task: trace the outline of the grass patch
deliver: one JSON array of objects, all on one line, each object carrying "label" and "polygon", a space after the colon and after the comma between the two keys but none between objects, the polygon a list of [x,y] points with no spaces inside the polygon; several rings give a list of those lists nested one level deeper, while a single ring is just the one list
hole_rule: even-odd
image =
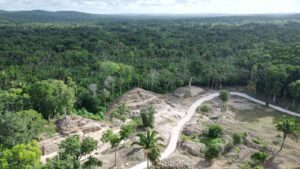
[{"label": "grass patch", "polygon": [[264,147],[267,147],[267,144],[262,140],[258,138],[255,138],[251,141],[254,143],[260,145]]},{"label": "grass patch", "polygon": [[210,108],[210,105],[206,104],[202,104],[200,107],[200,111],[203,112],[209,112]]},{"label": "grass patch", "polygon": [[181,136],[181,140],[184,141],[199,142],[198,136],[196,135],[188,135],[182,134]]},{"label": "grass patch", "polygon": [[245,137],[245,133],[235,133],[232,135],[233,141],[233,143],[234,145],[243,144],[244,142]]},{"label": "grass patch", "polygon": [[200,142],[203,143],[208,146],[222,144],[223,143],[222,139],[218,138],[209,138],[208,137],[201,139]]},{"label": "grass patch", "polygon": [[100,121],[104,119],[104,115],[103,112],[100,112],[95,114],[91,113],[84,109],[80,109],[80,110],[74,112],[74,114],[75,114],[84,118],[95,120]]}]

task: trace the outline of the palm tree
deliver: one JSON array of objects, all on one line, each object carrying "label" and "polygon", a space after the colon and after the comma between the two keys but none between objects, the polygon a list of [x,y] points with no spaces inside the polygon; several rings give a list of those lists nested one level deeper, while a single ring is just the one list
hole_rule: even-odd
[{"label": "palm tree", "polygon": [[161,152],[159,148],[157,146],[156,148],[152,148],[148,154],[148,158],[152,164],[153,166],[157,166],[158,163],[160,159],[158,158],[160,158],[160,154]]},{"label": "palm tree", "polygon": [[286,138],[290,135],[296,137],[294,138],[298,139],[296,132],[299,131],[299,126],[297,120],[292,118],[286,118],[279,121],[276,126],[277,130],[282,132],[283,134],[283,140],[280,148],[276,153],[274,156],[274,158],[281,152],[284,146]]},{"label": "palm tree", "polygon": [[149,165],[149,159],[154,165],[158,161],[160,156],[160,152],[158,146],[160,145],[159,142],[164,140],[162,138],[157,136],[158,133],[149,129],[148,128],[147,133],[144,134],[142,133],[136,135],[139,137],[139,141],[137,142],[135,142],[131,145],[139,145],[144,151],[145,158],[147,159],[147,169],[148,169]]}]

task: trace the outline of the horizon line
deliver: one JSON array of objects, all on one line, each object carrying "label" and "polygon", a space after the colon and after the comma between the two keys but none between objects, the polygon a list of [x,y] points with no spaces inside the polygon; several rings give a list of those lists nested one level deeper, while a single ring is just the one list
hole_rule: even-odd
[{"label": "horizon line", "polygon": [[71,10],[46,10],[40,9],[22,10],[10,10],[0,9],[0,11],[9,12],[31,12],[35,11],[52,12],[52,13],[59,12],[74,12],[87,14],[94,15],[159,15],[184,15],[188,16],[188,15],[192,16],[199,15],[228,15],[242,16],[257,15],[291,15],[300,14],[300,12],[287,12],[261,13],[215,13],[211,12],[207,13],[127,13],[123,12],[117,13],[97,13],[81,11]]}]

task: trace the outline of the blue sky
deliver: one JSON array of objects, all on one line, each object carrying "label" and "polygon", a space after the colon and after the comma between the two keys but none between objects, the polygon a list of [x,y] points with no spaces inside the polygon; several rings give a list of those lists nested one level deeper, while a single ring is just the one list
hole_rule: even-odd
[{"label": "blue sky", "polygon": [[5,10],[37,10],[35,9],[54,11],[67,11],[71,10],[91,13],[108,14],[119,14],[126,13],[139,14],[143,13],[152,14],[191,14],[212,13],[235,14],[280,13],[300,13],[300,0],[0,0],[0,9]]}]

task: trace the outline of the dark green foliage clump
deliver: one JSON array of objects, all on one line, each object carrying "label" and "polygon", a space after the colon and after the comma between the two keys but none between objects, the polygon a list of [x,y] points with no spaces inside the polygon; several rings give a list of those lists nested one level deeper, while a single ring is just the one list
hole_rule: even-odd
[{"label": "dark green foliage clump", "polygon": [[81,163],[81,158],[84,156],[89,154],[97,148],[98,142],[95,140],[89,137],[83,138],[82,141],[78,135],[74,135],[62,141],[59,146],[60,151],[58,156],[55,157],[48,162],[47,163],[44,167],[45,169],[49,169],[70,168],[74,169],[87,168],[93,168],[98,167],[102,165],[102,162],[95,158],[96,157],[90,156],[89,155],[88,160],[83,163]]},{"label": "dark green foliage clump", "polygon": [[254,154],[251,156],[251,158],[253,161],[254,165],[264,164],[263,163],[265,162],[269,155],[267,152],[258,152]]},{"label": "dark green foliage clump", "polygon": [[207,104],[203,104],[202,106],[201,104],[200,110],[203,112],[208,112],[210,108],[211,107]]},{"label": "dark green foliage clump", "polygon": [[126,114],[128,110],[127,111],[127,107],[126,103],[123,102],[119,104],[115,110],[114,109],[111,115],[111,118],[115,118],[121,120],[123,122],[125,122],[127,118],[127,114]]},{"label": "dark green foliage clump", "polygon": [[210,145],[206,148],[205,153],[205,159],[207,160],[211,160],[217,157],[218,157],[222,150],[222,149],[219,144],[214,144]]},{"label": "dark green foliage clump", "polygon": [[242,144],[244,142],[245,134],[239,133],[234,133],[232,136],[233,140],[233,144],[237,145],[238,144]]},{"label": "dark green foliage clump", "polygon": [[146,108],[145,108],[141,110],[140,116],[142,121],[142,126],[146,128],[147,127],[153,128],[154,122],[154,115],[156,112],[155,108],[151,106]]},{"label": "dark green foliage clump", "polygon": [[220,137],[223,133],[223,129],[220,125],[216,124],[212,124],[214,125],[210,125],[208,129],[208,134],[206,135],[210,138],[216,138]]},{"label": "dark green foliage clump", "polygon": [[220,97],[219,95],[220,99],[224,102],[227,102],[229,99],[229,91],[227,90],[221,90],[220,93]]},{"label": "dark green foliage clump", "polygon": [[75,96],[75,92],[73,88],[66,85],[63,81],[57,80],[46,80],[38,82],[37,82],[31,86],[30,93],[31,99],[33,104],[33,108],[42,114],[46,119],[60,115],[68,114],[73,110],[74,104],[76,100]]},{"label": "dark green foliage clump", "polygon": [[43,132],[45,132],[47,122],[42,116],[42,115],[33,110],[25,110],[27,111],[23,111],[12,113],[10,113],[0,114],[0,142],[3,146],[8,147],[12,147],[17,144],[27,143],[35,139],[38,139],[39,135]]}]

